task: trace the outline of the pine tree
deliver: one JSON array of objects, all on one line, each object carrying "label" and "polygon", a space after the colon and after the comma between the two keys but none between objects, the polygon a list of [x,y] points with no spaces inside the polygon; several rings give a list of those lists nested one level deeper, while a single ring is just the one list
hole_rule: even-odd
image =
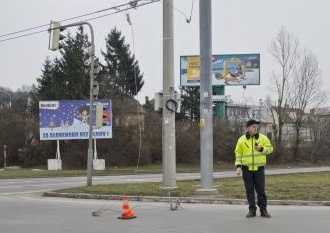
[{"label": "pine tree", "polygon": [[130,50],[129,45],[125,43],[125,37],[120,34],[122,33],[115,28],[114,27],[108,35],[106,39],[106,51],[101,51],[106,63],[105,66],[106,73],[101,81],[104,88],[109,93],[106,93],[112,97],[122,96],[133,97],[140,91],[144,84],[143,78],[143,74],[140,73],[140,69],[138,63],[135,59],[135,56],[131,54]]},{"label": "pine tree", "polygon": [[69,33],[63,47],[60,51],[61,57],[57,58],[52,61],[48,58],[46,58],[43,68],[41,77],[37,79],[37,86],[34,86],[32,92],[33,104],[37,105],[39,100],[48,100],[71,99],[89,99],[89,93],[90,77],[89,75],[90,65],[88,64],[89,56],[88,52],[90,44],[87,35],[84,34],[83,27],[79,27],[78,32],[74,38]]},{"label": "pine tree", "polygon": [[179,118],[193,120],[198,120],[200,116],[200,109],[199,111],[200,105],[200,91],[199,87],[182,87],[181,95],[181,99],[183,99],[183,100],[181,104],[181,112],[180,110]]},{"label": "pine tree", "polygon": [[[36,89],[37,93],[36,93],[40,98],[41,99],[51,99],[55,98],[56,94],[54,93],[55,89],[53,87],[53,78],[54,80],[53,74],[55,70],[55,67],[51,60],[50,60],[48,56],[45,61],[45,64],[43,65],[44,69],[42,70],[42,74],[40,78],[37,78],[38,87]],[[48,88],[51,87],[53,88]]]},{"label": "pine tree", "polygon": [[61,95],[62,99],[89,99],[90,79],[90,58],[89,54],[90,46],[90,42],[88,42],[88,38],[84,31],[82,26],[80,26],[77,33],[75,37],[69,36],[61,52],[62,57],[59,61],[59,68],[60,72],[59,83],[61,86],[62,91]]}]

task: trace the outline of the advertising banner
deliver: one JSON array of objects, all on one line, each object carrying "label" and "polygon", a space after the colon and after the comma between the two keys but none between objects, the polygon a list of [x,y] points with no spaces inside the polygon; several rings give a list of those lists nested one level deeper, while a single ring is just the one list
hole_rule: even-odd
[{"label": "advertising banner", "polygon": [[[260,54],[234,54],[230,55],[212,55],[212,86],[238,85],[260,85]],[[200,60],[199,56],[180,56],[180,86],[200,86]]]},{"label": "advertising banner", "polygon": [[[90,118],[93,125],[93,139],[99,139],[112,138],[112,104],[110,100],[102,99],[96,102],[92,113],[90,113],[90,105],[88,100],[70,100],[48,101],[39,101],[39,120],[40,140],[60,140],[83,139],[89,139],[89,126]],[[102,105],[101,112],[102,116],[101,123],[96,124],[96,105]]]}]

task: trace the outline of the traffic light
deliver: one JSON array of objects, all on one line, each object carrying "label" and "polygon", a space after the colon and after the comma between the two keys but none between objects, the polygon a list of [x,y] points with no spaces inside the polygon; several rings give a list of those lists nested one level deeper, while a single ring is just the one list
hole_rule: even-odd
[{"label": "traffic light", "polygon": [[97,128],[101,128],[103,125],[103,104],[99,102],[95,102],[95,127]]},{"label": "traffic light", "polygon": [[93,83],[93,96],[96,100],[97,99],[99,92],[99,85],[98,81],[95,80]]},{"label": "traffic light", "polygon": [[52,22],[52,26],[50,30],[51,30],[50,35],[51,35],[50,40],[50,50],[54,51],[59,49],[62,48],[60,41],[64,39],[66,37],[61,34],[61,31],[65,30],[65,27],[61,27],[60,23],[58,22]]},{"label": "traffic light", "polygon": [[109,120],[109,113],[105,111],[104,112],[105,108],[103,108],[103,121],[102,125],[105,126],[107,125],[107,121]]},{"label": "traffic light", "polygon": [[98,59],[97,57],[93,62],[94,69],[94,73],[93,74],[95,78],[99,73],[101,71],[101,67]]}]

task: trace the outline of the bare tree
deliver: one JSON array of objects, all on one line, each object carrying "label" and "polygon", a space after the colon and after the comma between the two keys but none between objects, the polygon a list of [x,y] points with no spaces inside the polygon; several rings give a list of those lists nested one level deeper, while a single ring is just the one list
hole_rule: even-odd
[{"label": "bare tree", "polygon": [[298,150],[301,143],[301,134],[300,130],[303,124],[305,113],[309,107],[309,109],[317,107],[323,103],[325,103],[326,97],[326,93],[321,90],[322,85],[322,81],[319,69],[318,62],[315,56],[310,52],[304,50],[301,55],[298,63],[293,72],[293,83],[291,80],[289,87],[289,105],[298,110],[292,116],[294,120],[295,126],[295,140],[293,151],[293,159],[296,160],[298,159]]},{"label": "bare tree", "polygon": [[273,128],[275,133],[276,153],[275,157],[278,158],[282,155],[282,129],[287,117],[286,110],[288,107],[288,102],[289,91],[288,84],[289,86],[289,81],[292,77],[291,74],[298,60],[299,56],[299,42],[293,35],[288,32],[282,27],[278,33],[276,37],[271,43],[269,47],[269,51],[275,60],[275,61],[280,67],[279,72],[273,72],[272,77],[277,95],[277,100],[275,104],[274,108],[271,109],[273,117]]},{"label": "bare tree", "polygon": [[330,156],[328,152],[330,148],[330,121],[328,117],[327,110],[325,109],[313,109],[312,111],[311,109],[311,113],[309,116],[309,120],[310,126],[312,129],[313,147],[312,145],[310,156],[310,161],[315,162],[315,163],[319,160],[326,160],[330,158]]}]

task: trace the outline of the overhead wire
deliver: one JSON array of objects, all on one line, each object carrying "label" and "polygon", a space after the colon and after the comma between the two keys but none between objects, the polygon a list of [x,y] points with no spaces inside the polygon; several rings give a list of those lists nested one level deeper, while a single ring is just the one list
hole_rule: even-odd
[{"label": "overhead wire", "polygon": [[[140,112],[140,108],[139,103],[140,102],[136,101],[137,111],[138,116],[139,132],[139,146],[137,163],[136,168],[137,169],[139,168],[140,158],[141,158],[142,138],[142,130]],[[128,9],[126,9],[126,20],[130,26],[131,28],[132,39],[133,53],[136,54],[135,47],[135,40],[134,29],[130,16],[128,12]],[[186,14],[180,10],[176,8],[172,5],[171,7],[176,10],[178,11],[186,17],[187,24],[188,23],[190,23],[192,16],[193,7],[194,3],[194,0],[192,0],[191,10],[190,15],[189,19]],[[175,202],[177,203],[172,203],[170,204],[171,208],[171,210],[176,210],[179,206],[179,202]],[[134,68],[135,88],[136,93],[138,92],[137,87],[137,78],[136,69]],[[177,104],[176,102],[173,103]],[[174,107],[177,108],[177,106]]]},{"label": "overhead wire", "polygon": [[[77,16],[71,17],[66,19],[60,20],[57,22],[62,22],[69,21],[80,18],[101,13],[107,11],[111,10],[115,10],[116,11],[110,13],[101,15],[94,17],[84,19],[84,21],[90,21],[105,17],[119,13],[125,11],[132,9],[134,9],[147,5],[161,1],[162,0],[137,0],[135,1],[130,1],[127,3],[107,8],[84,14]],[[49,28],[42,30],[16,36],[12,36],[13,35],[19,34],[25,32],[31,31],[40,28],[49,27],[49,22],[48,24],[44,24],[42,25],[29,28],[20,30],[13,32],[0,35],[0,38],[11,36],[13,37],[11,37],[3,39],[0,40],[0,42],[2,42],[15,39],[33,35],[48,31],[49,31]],[[122,9],[120,8],[127,6],[126,8]],[[136,3],[136,5],[132,4],[132,2]],[[138,5],[139,2],[143,2],[139,4]]]},{"label": "overhead wire", "polygon": [[[95,11],[90,13],[83,14],[78,16],[72,17],[62,20],[58,21],[60,22],[63,22],[87,16],[95,14],[106,11],[113,9],[117,9],[118,8],[126,5],[130,3],[126,3],[126,4],[119,5],[117,6],[104,9]],[[45,24],[43,25],[37,26],[26,29],[20,30],[13,32],[5,34],[0,35],[0,37],[3,37],[11,35],[16,34],[27,31],[33,30],[35,29],[44,27],[49,25],[50,24]]]},{"label": "overhead wire", "polygon": [[[140,115],[140,108],[138,100],[137,102],[136,100],[138,118],[139,130],[139,145],[138,158],[136,168],[137,169],[139,168],[140,158],[141,158],[142,138],[142,129]],[[127,10],[126,11],[126,20],[130,26],[131,28],[132,37],[133,53],[136,54],[135,47],[135,41],[134,28],[129,14]],[[188,18],[186,14],[180,10],[176,8],[172,5],[171,7],[176,10],[178,11],[186,17],[187,24],[188,23],[190,23],[192,16],[193,7],[194,3],[194,0],[192,0],[191,10],[190,13],[190,17]],[[137,87],[137,77],[136,70],[134,67],[135,85],[135,89],[136,93],[138,92]],[[178,203],[171,203],[171,209],[173,210],[178,208],[179,207]],[[177,103],[174,101],[173,101],[175,105],[175,109],[177,109]],[[166,103],[166,107],[168,108],[168,106]]]},{"label": "overhead wire", "polygon": [[12,40],[20,38],[29,36],[45,32],[46,31],[48,31],[48,29],[46,30],[42,30],[26,34],[12,37],[5,39],[0,40],[0,42],[4,42],[10,40]]},{"label": "overhead wire", "polygon": [[194,6],[194,0],[192,0],[191,8],[189,18],[187,14],[178,8],[174,7],[174,5],[170,5],[168,4],[169,6],[178,12],[185,18],[187,23],[190,23],[192,19],[192,15]]},{"label": "overhead wire", "polygon": [[21,33],[26,31],[30,31],[36,29],[44,27],[50,25],[48,24],[44,24],[46,25],[42,25],[30,28],[17,31],[5,34],[0,35],[0,37],[5,37],[7,36],[16,34]]},{"label": "overhead wire", "polygon": [[[136,168],[137,170],[139,167],[140,160],[141,156],[142,140],[142,128],[141,123],[140,108],[139,103],[140,102],[136,101],[137,112],[138,116],[139,134],[139,143],[138,156]],[[131,28],[132,40],[133,54],[136,54],[135,47],[135,40],[134,29],[130,16],[128,12],[126,12],[126,19]],[[137,86],[137,74],[135,66],[134,68],[134,77],[135,89],[135,93],[138,93]]]},{"label": "overhead wire", "polygon": [[188,20],[187,19],[187,23],[190,23],[192,18],[192,16],[194,5],[194,0],[192,0],[191,11],[190,12],[190,16]]}]

